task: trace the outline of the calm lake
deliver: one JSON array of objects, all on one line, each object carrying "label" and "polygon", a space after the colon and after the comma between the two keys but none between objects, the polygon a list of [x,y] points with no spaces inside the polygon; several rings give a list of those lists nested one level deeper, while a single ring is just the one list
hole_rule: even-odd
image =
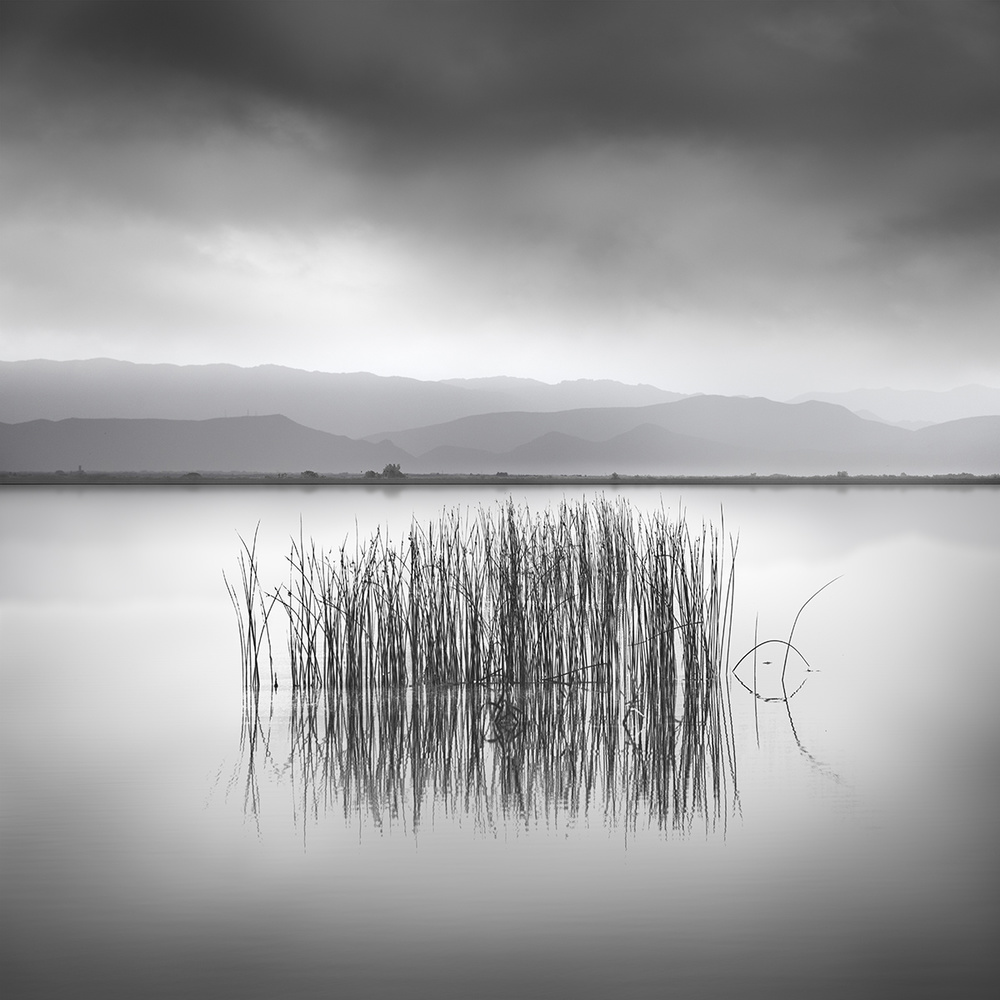
[{"label": "calm lake", "polygon": [[[478,707],[455,691],[381,706],[379,737],[351,738],[357,721],[264,689],[248,738],[236,621],[221,573],[238,578],[239,538],[259,528],[258,559],[265,584],[285,582],[290,538],[300,534],[329,550],[379,530],[393,540],[446,509],[514,500],[535,510],[600,490],[434,488],[160,487],[8,488],[0,493],[0,860],[2,875],[0,981],[17,997],[625,997],[971,997],[995,995],[1000,874],[1000,679],[996,609],[1000,586],[1000,494],[995,487],[621,488],[634,508],[684,512],[693,529],[708,521],[739,537],[730,667],[759,639],[786,639],[802,602],[837,576],[800,614],[788,669],[791,700],[756,700],[748,662],[724,679],[726,751],[706,783],[672,762],[662,782],[567,692],[549,704],[525,694],[516,717],[532,719],[531,739],[492,739],[486,756],[470,754],[466,737]],[[760,650],[756,688],[763,697],[779,696],[782,648]],[[288,671],[283,619],[275,618],[275,668]],[[576,719],[572,746],[554,746],[568,719]]]}]

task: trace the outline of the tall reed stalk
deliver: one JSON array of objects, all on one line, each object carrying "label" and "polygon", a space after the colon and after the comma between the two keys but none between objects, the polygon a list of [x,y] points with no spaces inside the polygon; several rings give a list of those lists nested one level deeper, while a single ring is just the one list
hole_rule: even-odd
[{"label": "tall reed stalk", "polygon": [[[290,545],[288,583],[265,596],[252,557],[244,575],[244,604],[255,587],[262,607],[280,603],[287,615],[290,683],[295,690],[357,690],[374,686],[592,684],[608,691],[639,680],[663,699],[685,677],[685,698],[699,703],[726,656],[733,595],[731,564],[727,569],[724,539],[709,527],[692,536],[683,520],[671,521],[662,509],[637,514],[624,500],[593,502],[566,502],[535,515],[511,502],[463,516],[459,510],[444,511],[436,523],[413,524],[402,544],[394,548],[378,532],[367,544],[326,552],[301,536]],[[245,658],[253,659],[259,641],[250,612],[240,624]],[[675,714],[679,706],[664,702],[664,710]]]},{"label": "tall reed stalk", "polygon": [[256,693],[260,687],[260,655],[264,639],[267,638],[272,687],[277,686],[270,641],[269,618],[277,599],[277,594],[267,595],[260,581],[256,551],[259,526],[259,521],[250,544],[240,535],[241,551],[239,557],[240,589],[230,582],[223,570],[223,578],[236,614],[240,642],[243,673],[244,690]]},{"label": "tall reed stalk", "polygon": [[258,650],[271,609],[279,603],[286,613],[292,706],[288,768],[303,796],[296,809],[314,814],[335,798],[347,813],[358,811],[389,822],[401,816],[416,830],[426,803],[474,812],[487,827],[502,815],[533,816],[585,812],[597,795],[607,816],[664,827],[687,827],[698,814],[713,824],[737,789],[727,666],[732,617],[735,547],[709,526],[691,534],[683,519],[671,520],[663,509],[637,513],[625,500],[563,503],[534,515],[510,502],[473,511],[445,510],[435,523],[412,526],[400,545],[392,546],[379,531],[366,543],[326,552],[299,532],[288,553],[288,583],[265,593],[256,568],[256,534],[240,555],[242,590],[229,587],[239,621],[247,687],[255,706],[259,689]]}]

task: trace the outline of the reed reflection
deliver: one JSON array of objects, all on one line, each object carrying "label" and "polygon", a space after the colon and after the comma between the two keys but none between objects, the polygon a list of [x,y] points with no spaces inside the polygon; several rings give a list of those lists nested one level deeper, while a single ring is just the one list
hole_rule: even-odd
[{"label": "reed reflection", "polygon": [[[754,645],[741,656],[732,669],[732,674],[740,686],[754,698],[754,720],[757,745],[760,746],[760,737],[758,703],[781,703],[786,714],[790,732],[799,753],[818,772],[838,783],[842,780],[837,773],[808,749],[800,736],[791,707],[792,699],[801,691],[813,670],[805,656],[792,642],[797,624],[803,612],[812,601],[841,577],[837,576],[812,593],[800,607],[794,618],[787,640],[775,639],[758,640],[756,625]],[[774,665],[780,659],[780,673],[770,695],[762,693],[757,661],[769,667]],[[792,688],[789,671],[790,661],[793,655],[801,665],[801,679]],[[740,674],[740,669],[746,664],[752,664],[752,676],[749,683]],[[774,659],[767,659],[768,650],[779,649],[779,656]]]},{"label": "reed reflection", "polygon": [[[715,829],[739,803],[728,694],[721,679],[709,689],[685,694],[686,714],[664,714],[662,702],[648,699],[641,691],[611,691],[592,685],[548,685],[525,688],[426,685],[355,692],[294,692],[266,700],[267,721],[262,721],[261,698],[247,699],[240,768],[245,810],[256,818],[261,807],[260,781],[276,781],[290,791],[296,819],[316,818],[331,811],[416,834],[434,810],[461,819],[468,817],[479,831],[491,832],[508,825],[558,824],[596,816],[607,826],[629,830],[655,828],[685,833],[695,828]],[[287,731],[275,732],[275,718],[287,718]]]},{"label": "reed reflection", "polygon": [[[738,804],[727,664],[734,580],[720,535],[708,528],[693,536],[682,520],[671,521],[662,510],[639,515],[626,502],[568,503],[535,515],[510,503],[476,513],[444,512],[437,524],[413,528],[398,549],[380,537],[331,554],[300,538],[291,545],[288,583],[269,592],[261,585],[252,544],[241,554],[242,593],[229,587],[240,625],[246,695],[243,755],[248,790],[257,780],[261,754],[296,788],[296,808],[317,815],[336,806],[347,816],[368,815],[376,825],[401,823],[415,834],[431,808],[472,818],[479,828],[578,819],[598,809],[606,825],[688,831],[698,822],[711,829]],[[288,625],[288,685],[280,685],[271,660],[268,711],[282,698],[289,719],[286,757],[278,762],[270,729],[260,723],[260,658],[274,608],[283,607]],[[245,799],[256,816],[261,798],[251,789]]]}]

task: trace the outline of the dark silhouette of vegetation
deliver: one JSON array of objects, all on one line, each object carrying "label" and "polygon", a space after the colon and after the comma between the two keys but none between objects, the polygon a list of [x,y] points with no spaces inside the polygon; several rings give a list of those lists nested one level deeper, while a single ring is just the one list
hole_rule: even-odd
[{"label": "dark silhouette of vegetation", "polygon": [[[232,784],[242,786],[246,812],[259,819],[261,777],[294,788],[294,815],[318,817],[329,809],[382,828],[401,828],[416,834],[437,808],[453,815],[467,815],[478,830],[491,833],[504,824],[567,823],[595,814],[605,823],[628,830],[650,827],[682,836],[699,829],[709,831],[724,825],[739,803],[730,703],[720,674],[703,701],[685,701],[686,711],[669,717],[666,700],[637,700],[632,692],[618,692],[616,697],[589,685],[496,689],[439,685],[348,693],[291,691],[282,697],[282,711],[260,714],[258,697],[248,699],[241,734],[241,759]],[[287,719],[287,729],[274,730],[271,719]]]},{"label": "dark silhouette of vegetation", "polygon": [[[296,689],[349,689],[420,684],[593,684],[612,688],[665,674],[671,687],[680,671],[696,676],[721,670],[728,636],[733,581],[724,564],[724,542],[708,527],[692,537],[683,521],[670,521],[662,509],[639,515],[622,499],[567,503],[536,516],[510,502],[473,513],[452,510],[425,527],[415,524],[397,548],[377,534],[366,543],[327,552],[301,537],[291,545],[288,583],[260,596],[279,603],[286,611],[291,684]],[[249,578],[262,590],[253,561]]]},{"label": "dark silhouette of vegetation", "polygon": [[287,761],[274,756],[275,743],[259,724],[257,664],[245,670],[248,691],[242,743],[246,760],[246,802],[254,814],[259,807],[255,753],[294,781],[298,798],[316,812],[335,800],[348,812],[419,828],[424,803],[443,801],[448,810],[466,810],[484,827],[508,817],[523,822],[552,814],[584,815],[595,807],[613,822],[687,831],[699,816],[711,828],[736,800],[736,774],[727,676],[735,552],[708,526],[693,534],[661,509],[638,514],[626,500],[566,502],[536,515],[510,501],[474,511],[453,509],[426,526],[415,523],[397,546],[380,535],[328,552],[300,532],[288,555],[288,581],[270,592],[261,587],[254,546],[242,546],[243,593],[233,590],[244,655],[256,660],[263,629],[251,620],[280,604],[287,616],[291,704]]},{"label": "dark silhouette of vegetation", "polygon": [[260,582],[256,551],[259,528],[259,522],[249,544],[239,535],[242,550],[239,557],[241,585],[239,589],[229,581],[223,570],[223,578],[236,614],[240,640],[244,689],[255,694],[259,691],[260,684],[259,667],[260,655],[265,637],[267,638],[273,688],[277,686],[270,643],[269,618],[277,600],[277,594],[267,594]]},{"label": "dark silhouette of vegetation", "polygon": [[[735,544],[726,556],[725,536],[705,527],[693,535],[682,520],[670,521],[662,509],[636,514],[625,500],[593,502],[565,502],[536,516],[510,502],[472,512],[453,509],[425,527],[414,523],[399,547],[388,544],[379,533],[367,541],[327,552],[301,534],[291,545],[288,582],[270,591],[261,586],[254,539],[240,552],[241,588],[228,586],[239,625],[245,689],[240,771],[248,812],[259,815],[259,768],[266,765],[296,788],[296,817],[303,803],[314,816],[335,802],[348,814],[419,830],[424,810],[439,802],[449,812],[466,812],[483,828],[576,817],[596,808],[612,825],[688,832],[700,823],[711,830],[739,804],[728,674],[754,696],[755,730],[758,703],[781,702],[799,750],[814,766],[836,778],[805,746],[796,728],[790,702],[802,687],[786,683],[790,652],[811,669],[792,639],[804,609],[831,584],[820,588],[799,607],[786,640],[757,640],[729,671]],[[270,728],[260,723],[259,658],[272,610],[279,604],[287,615],[290,678],[287,757],[277,752]],[[758,688],[757,652],[772,644],[781,649],[780,694],[763,695]],[[754,674],[748,684],[736,671],[752,657]],[[271,658],[271,698],[279,680]]]}]

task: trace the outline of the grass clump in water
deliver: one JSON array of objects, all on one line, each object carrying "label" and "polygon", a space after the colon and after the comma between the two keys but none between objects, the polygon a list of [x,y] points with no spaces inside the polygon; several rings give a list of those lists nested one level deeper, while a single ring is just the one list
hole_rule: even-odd
[{"label": "grass clump in water", "polygon": [[591,684],[608,689],[644,683],[672,691],[679,673],[685,675],[687,692],[693,679],[711,677],[725,658],[732,601],[732,575],[723,571],[724,544],[712,529],[692,535],[682,520],[671,521],[662,509],[639,515],[626,501],[566,502],[536,515],[510,502],[463,516],[459,510],[444,511],[436,523],[413,525],[400,546],[390,546],[379,532],[366,544],[327,552],[301,537],[290,546],[288,583],[266,597],[283,605],[289,624],[288,648],[293,690],[356,690],[382,686]]},{"label": "grass clump in water", "polygon": [[[457,809],[462,801],[484,820],[502,814],[547,815],[565,801],[574,816],[596,794],[606,814],[634,824],[643,813],[660,827],[689,825],[695,815],[717,816],[735,777],[726,665],[732,613],[734,549],[728,555],[720,533],[705,527],[695,534],[661,509],[638,513],[625,500],[565,502],[536,514],[509,502],[471,512],[451,509],[426,526],[415,524],[395,547],[379,532],[371,540],[327,552],[301,535],[290,544],[288,583],[264,594],[251,548],[243,578],[258,589],[255,599],[236,600],[246,656],[260,630],[246,626],[255,609],[285,608],[292,707],[291,735],[299,787],[313,789],[316,803],[328,800],[329,783],[358,811],[392,815],[399,802],[443,801]],[[415,806],[409,821],[416,829],[421,811]]]}]

